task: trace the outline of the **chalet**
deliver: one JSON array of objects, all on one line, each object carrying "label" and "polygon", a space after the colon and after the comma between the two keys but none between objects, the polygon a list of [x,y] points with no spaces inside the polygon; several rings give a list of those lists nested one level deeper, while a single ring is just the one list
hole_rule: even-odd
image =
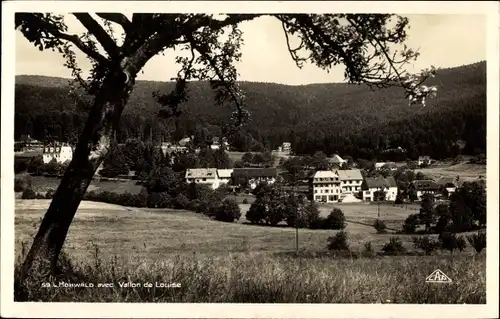
[{"label": "chalet", "polygon": [[43,155],[42,153],[43,162],[46,164],[54,160],[59,163],[63,163],[69,161],[71,161],[73,153],[72,147],[67,144],[63,144],[56,143],[52,144],[43,146]]},{"label": "chalet", "polygon": [[436,181],[436,183],[440,189],[440,193],[446,197],[448,197],[455,192],[457,188],[461,186],[462,183],[459,179],[450,177],[442,177]]},{"label": "chalet", "polygon": [[396,198],[398,192],[398,188],[397,183],[394,178],[395,177],[390,176],[386,178],[380,177],[368,177],[363,181],[362,188],[362,199],[366,201],[375,201],[375,194],[377,191],[381,191],[385,192],[385,201],[394,201]]},{"label": "chalet", "polygon": [[354,193],[358,193],[361,189],[362,184],[363,180],[363,177],[359,169],[353,169],[349,170],[336,170],[336,174],[338,175],[341,182],[341,190],[342,194]]},{"label": "chalet", "polygon": [[277,172],[276,168],[234,168],[232,175],[232,180],[234,185],[238,185],[241,184],[243,179],[248,181],[249,185],[251,189],[255,189],[259,183],[266,182],[264,183],[273,184],[276,180],[277,176]]},{"label": "chalet", "polygon": [[213,189],[218,188],[220,182],[218,177],[217,168],[196,168],[194,169],[189,169],[186,171],[185,178],[187,183],[191,183],[204,184],[209,186]]},{"label": "chalet", "polygon": [[419,166],[426,165],[427,165],[431,164],[432,160],[431,160],[430,156],[419,156],[418,160],[417,162]]},{"label": "chalet", "polygon": [[411,182],[408,188],[408,192],[416,194],[418,200],[421,200],[423,195],[426,194],[430,194],[435,195],[439,193],[440,189],[439,185],[434,181],[432,180],[416,180],[412,182]]},{"label": "chalet", "polygon": [[227,184],[231,181],[231,177],[233,172],[233,169],[217,169],[217,172],[219,180],[219,185]]},{"label": "chalet", "polygon": [[328,159],[329,166],[332,168],[336,168],[335,167],[339,168],[344,164],[346,163],[346,160],[342,159],[339,155],[335,154],[333,157],[329,158]]},{"label": "chalet", "polygon": [[319,202],[327,202],[325,203],[337,202],[340,200],[341,194],[341,182],[338,174],[332,171],[317,171],[314,175],[312,180],[313,196],[314,201]]}]

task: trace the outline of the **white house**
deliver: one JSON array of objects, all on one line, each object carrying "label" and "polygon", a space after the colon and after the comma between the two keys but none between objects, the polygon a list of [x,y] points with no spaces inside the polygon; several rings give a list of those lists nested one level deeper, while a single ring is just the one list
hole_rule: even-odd
[{"label": "white house", "polygon": [[430,157],[431,156],[419,156],[418,160],[417,162],[419,166],[423,165],[427,165],[431,164],[432,160]]},{"label": "white house", "polygon": [[234,169],[218,169],[217,172],[219,180],[219,185],[228,184],[230,181],[232,176],[233,170]]},{"label": "white house", "polygon": [[283,142],[282,147],[282,151],[286,153],[290,153],[291,151],[291,143],[289,142]]},{"label": "white house", "polygon": [[438,184],[435,181],[431,180],[415,180],[409,185],[408,189],[409,191],[417,196],[417,200],[422,200],[423,195],[426,194],[430,194],[434,196],[438,194],[439,194],[440,188]]},{"label": "white house", "polygon": [[219,188],[220,182],[216,168],[197,168],[195,169],[187,169],[185,177],[187,183],[191,183],[204,184],[209,186],[213,189]]},{"label": "white house", "polygon": [[363,177],[359,169],[353,169],[349,170],[336,170],[336,174],[339,176],[341,183],[341,191],[343,194],[354,193],[358,193],[361,189],[362,184],[363,180]]},{"label": "white house", "polygon": [[377,191],[381,191],[385,192],[385,201],[395,201],[398,191],[397,184],[394,177],[390,176],[386,178],[380,177],[367,177],[364,181],[362,187],[362,199],[366,201],[375,201],[375,194]]},{"label": "white house", "polygon": [[335,172],[331,171],[318,171],[314,174],[312,183],[313,193],[313,199],[317,202],[328,202],[326,203],[334,202],[338,202],[340,198],[341,194],[341,188],[340,184],[341,182],[339,176]]},{"label": "white house", "polygon": [[43,156],[42,154],[43,162],[46,164],[50,162],[54,159],[59,163],[63,163],[72,159],[73,151],[70,145],[64,144],[55,144],[49,145],[44,146],[43,151]]}]

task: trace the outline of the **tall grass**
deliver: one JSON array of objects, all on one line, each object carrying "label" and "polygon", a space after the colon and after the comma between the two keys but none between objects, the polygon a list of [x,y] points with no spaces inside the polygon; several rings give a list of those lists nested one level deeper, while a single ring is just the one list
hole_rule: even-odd
[{"label": "tall grass", "polygon": [[[43,301],[121,302],[198,302],[295,303],[423,303],[481,304],[486,302],[485,271],[485,255],[474,256],[467,254],[440,256],[408,256],[347,259],[336,259],[324,256],[320,257],[301,258],[263,253],[229,254],[223,256],[177,255],[168,259],[151,262],[146,260],[122,259],[115,256],[107,258],[100,256],[97,247],[92,260],[70,262],[67,256],[63,255],[60,265],[62,274],[43,279],[43,275],[30,278],[24,288],[17,287],[16,300]],[[440,269],[454,281],[450,284],[427,284],[424,279],[436,269]],[[42,287],[42,281],[58,285],[62,282],[95,284],[93,288],[77,287],[66,288]],[[177,282],[181,287],[159,288],[156,283],[172,284]],[[139,287],[120,287],[119,283],[139,283]],[[113,284],[113,287],[97,287],[99,283]],[[144,287],[144,283],[151,283],[153,287]]]}]

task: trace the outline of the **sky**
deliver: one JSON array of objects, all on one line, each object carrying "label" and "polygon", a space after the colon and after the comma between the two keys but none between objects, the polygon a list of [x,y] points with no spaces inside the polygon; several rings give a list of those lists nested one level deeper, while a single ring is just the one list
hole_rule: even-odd
[{"label": "sky", "polygon": [[[418,49],[420,53],[419,59],[409,68],[414,72],[433,65],[442,68],[454,67],[486,60],[486,15],[434,14],[420,15],[405,15],[411,21],[406,44],[410,47]],[[252,21],[241,23],[240,28],[243,32],[244,44],[242,50],[242,61],[236,65],[242,81],[270,82],[293,85],[316,83],[344,82],[344,69],[341,65],[327,72],[311,64],[306,65],[301,69],[297,68],[287,51],[285,38],[281,25],[276,19],[269,17],[262,17]],[[20,31],[16,31],[16,75],[40,75],[62,77],[71,77],[71,72],[63,66],[64,60],[59,53],[49,51],[40,51],[25,39]],[[167,81],[176,75],[178,69],[173,60],[176,54],[167,52],[164,56],[156,56],[147,63],[136,79],[141,80]],[[78,33],[84,29],[75,18],[66,21],[70,32]],[[89,64],[82,53],[76,57],[82,70],[88,70]]]}]

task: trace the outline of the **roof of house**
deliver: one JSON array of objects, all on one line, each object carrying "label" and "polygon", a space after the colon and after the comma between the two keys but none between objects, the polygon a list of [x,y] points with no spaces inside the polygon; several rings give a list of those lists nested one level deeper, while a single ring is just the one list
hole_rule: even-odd
[{"label": "roof of house", "polygon": [[360,170],[358,169],[352,169],[350,170],[337,170],[336,172],[341,180],[361,180],[364,178],[363,177]]},{"label": "roof of house", "polygon": [[439,188],[438,184],[435,181],[431,180],[415,180],[410,184],[414,186],[416,190],[428,191],[429,190],[438,190]]},{"label": "roof of house", "polygon": [[233,169],[218,169],[217,171],[219,178],[230,178],[233,172]]},{"label": "roof of house", "polygon": [[462,184],[460,182],[455,179],[457,178],[449,177],[440,177],[436,182],[437,185],[442,186],[449,186],[453,185],[453,187],[457,187],[461,185],[458,184]]},{"label": "roof of house", "polygon": [[378,188],[376,189],[382,188],[386,188],[397,187],[397,183],[394,178],[395,177],[389,176],[386,179],[380,176],[378,177],[369,177],[365,178],[365,182],[367,187],[371,189],[372,188]]},{"label": "roof of house", "polygon": [[196,168],[194,169],[187,169],[185,176],[187,178],[217,178],[217,169],[215,168]]},{"label": "roof of house", "polygon": [[316,171],[316,172],[313,177],[316,178],[335,178],[339,176],[334,172],[329,170],[325,171]]},{"label": "roof of house", "polygon": [[397,168],[397,164],[393,162],[389,162],[385,163],[382,167],[393,168]]},{"label": "roof of house", "polygon": [[235,168],[233,171],[233,177],[275,177],[277,176],[277,172],[276,168]]},{"label": "roof of house", "polygon": [[430,160],[430,156],[419,156],[418,160]]},{"label": "roof of house", "polygon": [[331,163],[343,163],[346,161],[340,157],[340,156],[336,154],[330,158],[328,158],[328,162]]}]

